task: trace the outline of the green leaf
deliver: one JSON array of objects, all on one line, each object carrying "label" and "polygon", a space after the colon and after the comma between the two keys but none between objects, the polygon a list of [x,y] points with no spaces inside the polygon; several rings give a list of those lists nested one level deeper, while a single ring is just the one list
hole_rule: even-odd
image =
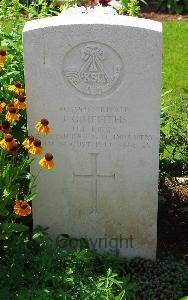
[{"label": "green leaf", "polygon": [[144,0],[140,0],[140,2],[145,3],[143,4],[148,5],[146,1]]},{"label": "green leaf", "polygon": [[37,193],[36,192],[34,193],[29,195],[25,195],[24,198],[25,201],[31,201],[36,197]]},{"label": "green leaf", "polygon": [[119,295],[115,297],[115,300],[122,300],[126,298],[124,298],[125,294],[125,290],[123,290]]},{"label": "green leaf", "polygon": [[34,233],[32,237],[32,239],[36,239],[44,236],[44,233],[41,231],[37,231],[39,232]]},{"label": "green leaf", "polygon": [[7,233],[20,232],[27,231],[29,227],[22,224],[14,223],[0,223],[0,230],[3,234]]},{"label": "green leaf", "polygon": [[4,206],[0,207],[0,215],[3,216],[8,216],[9,215],[9,211],[5,208],[7,207],[2,207]]}]

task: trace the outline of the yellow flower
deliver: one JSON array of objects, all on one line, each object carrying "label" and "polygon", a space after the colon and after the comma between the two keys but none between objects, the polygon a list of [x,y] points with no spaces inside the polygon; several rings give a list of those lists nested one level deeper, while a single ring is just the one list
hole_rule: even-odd
[{"label": "yellow flower", "polygon": [[44,157],[39,161],[39,165],[43,168],[48,169],[52,169],[54,167],[53,156],[51,153],[46,153]]},{"label": "yellow flower", "polygon": [[14,92],[14,93],[19,95],[23,94],[24,90],[23,88],[22,90],[22,86],[20,82],[16,82],[14,85],[10,85],[8,89],[9,91]]},{"label": "yellow flower", "polygon": [[16,141],[11,134],[6,134],[4,138],[0,141],[0,147],[5,150],[8,151],[12,151],[10,150],[17,146],[17,142]]},{"label": "yellow flower", "polygon": [[46,135],[50,133],[51,131],[50,127],[48,126],[49,122],[46,118],[42,118],[44,119],[41,119],[41,121],[37,123],[35,127],[37,131]]},{"label": "yellow flower", "polygon": [[2,49],[0,49],[0,62],[3,68],[4,65],[5,60],[6,62],[6,50]]},{"label": "yellow flower", "polygon": [[0,104],[0,113],[2,113],[3,109],[5,106],[6,105],[5,102],[1,101]]},{"label": "yellow flower", "polygon": [[19,121],[20,115],[18,112],[18,109],[17,108],[12,105],[14,104],[10,104],[7,108],[7,112],[5,116],[5,117],[8,122],[15,121]]},{"label": "yellow flower", "polygon": [[26,109],[26,97],[22,96],[24,95],[18,95],[20,96],[16,99],[14,99],[14,104],[17,109]]},{"label": "yellow flower", "polygon": [[14,210],[15,214],[22,216],[27,216],[31,213],[31,209],[32,210],[30,205],[26,202],[28,201],[21,200],[17,200],[15,201]]},{"label": "yellow flower", "polygon": [[38,155],[42,153],[42,149],[41,142],[39,139],[35,139],[31,144],[29,148],[28,147],[28,151],[30,154],[37,155]]},{"label": "yellow flower", "polygon": [[30,135],[26,137],[22,143],[22,144],[26,149],[30,149],[29,148],[34,140],[34,137],[31,135]]}]

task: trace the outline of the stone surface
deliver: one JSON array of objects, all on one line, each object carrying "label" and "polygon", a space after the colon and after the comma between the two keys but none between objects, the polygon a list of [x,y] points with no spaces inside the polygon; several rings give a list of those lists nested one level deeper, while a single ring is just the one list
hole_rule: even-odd
[{"label": "stone surface", "polygon": [[[36,122],[44,117],[49,119],[52,132],[43,142],[45,151],[54,153],[56,168],[51,171],[42,171],[38,180],[38,197],[33,203],[33,211],[34,225],[46,226],[53,237],[65,247],[65,242],[59,239],[59,234],[64,233],[77,238],[83,237],[88,238],[90,246],[101,251],[107,251],[129,257],[139,256],[155,258],[157,234],[157,193],[158,171],[159,129],[161,62],[161,24],[150,20],[121,16],[105,16],[101,17],[75,14],[73,18],[69,16],[54,17],[27,22],[23,34],[26,88],[28,103],[28,121],[30,132],[34,133],[33,127]],[[34,172],[38,172],[37,159],[32,168]]]}]

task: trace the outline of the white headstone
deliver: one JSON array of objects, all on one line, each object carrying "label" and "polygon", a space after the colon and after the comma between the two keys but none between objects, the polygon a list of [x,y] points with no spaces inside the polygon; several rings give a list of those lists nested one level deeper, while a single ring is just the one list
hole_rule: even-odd
[{"label": "white headstone", "polygon": [[[23,33],[26,88],[28,103],[28,121],[30,133],[33,133],[34,124],[44,117],[49,120],[52,133],[43,140],[45,150],[54,154],[56,166],[52,171],[44,171],[40,174],[37,187],[38,197],[33,202],[33,211],[34,225],[46,226],[55,240],[62,233],[78,238],[88,238],[89,245],[99,251],[117,252],[122,256],[132,257],[139,256],[156,258],[157,222],[159,131],[161,63],[161,24],[154,21],[116,15],[112,16],[78,15],[66,15],[27,22]],[[37,172],[38,163],[37,159],[33,167],[33,172]]]}]

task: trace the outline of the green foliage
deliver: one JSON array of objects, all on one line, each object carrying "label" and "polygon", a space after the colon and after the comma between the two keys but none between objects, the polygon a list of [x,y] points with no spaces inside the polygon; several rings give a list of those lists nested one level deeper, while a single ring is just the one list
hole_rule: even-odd
[{"label": "green foliage", "polygon": [[[38,18],[56,15],[62,10],[76,5],[79,6],[87,6],[91,2],[88,0],[75,0],[53,1],[42,0],[32,1],[25,1],[15,0],[9,1],[5,0],[1,0],[0,7],[0,18],[11,17],[19,20],[20,16],[22,16],[30,20],[34,18]],[[122,14],[126,14],[130,16],[137,16],[140,10],[140,2],[146,4],[145,0],[121,0],[122,5],[123,5],[119,12]],[[60,4],[56,5],[59,1]]]},{"label": "green foliage", "polygon": [[137,258],[128,261],[125,259],[114,256],[98,254],[88,249],[77,250],[70,252],[57,248],[53,247],[48,235],[40,228],[31,236],[25,232],[18,236],[14,233],[9,240],[4,240],[0,246],[0,298],[12,300],[19,299],[29,300],[30,299],[64,299],[103,300],[133,300],[150,299],[154,300],[163,299],[168,299],[175,300],[187,295],[188,269],[188,265],[183,261],[178,262],[172,256],[154,261]]},{"label": "green foliage", "polygon": [[132,0],[128,3],[127,12],[129,16],[137,16],[140,10],[140,6],[139,5],[138,0]]},{"label": "green foliage", "polygon": [[57,11],[60,9],[58,7],[54,7],[53,3],[49,4],[49,1],[43,0],[38,0],[36,1],[32,1],[31,4],[26,5],[28,6],[24,6],[24,11],[26,14],[28,19],[39,18],[46,17],[54,15],[57,15]]},{"label": "green foliage", "polygon": [[0,25],[0,46],[1,48],[5,48],[7,51],[7,60],[6,62],[4,71],[1,71],[0,75],[1,79],[1,84],[0,97],[5,99],[7,102],[5,103],[10,103],[11,96],[9,92],[8,94],[8,85],[13,83],[12,82],[18,81],[22,82],[22,85],[24,83],[23,68],[23,61],[22,38],[21,33],[23,26],[23,22],[21,19],[18,23],[18,21],[15,20],[10,23],[10,27],[9,29],[8,24],[9,23],[3,22]]},{"label": "green foliage", "polygon": [[28,228],[20,223],[20,216],[16,214],[13,209],[16,200],[23,200],[27,202],[32,201],[35,197],[37,193],[32,193],[32,188],[34,187],[36,178],[30,174],[30,165],[33,159],[29,158],[27,152],[21,145],[27,134],[27,118],[25,109],[19,109],[20,120],[16,121],[10,121],[8,132],[2,130],[2,124],[5,124],[6,120],[6,114],[9,103],[14,103],[14,99],[18,97],[18,95],[9,91],[9,86],[19,81],[24,88],[23,59],[23,54],[21,32],[24,24],[22,19],[13,19],[9,27],[7,23],[2,22],[0,29],[0,48],[6,49],[6,60],[3,67],[0,71],[0,77],[1,81],[0,90],[0,102],[5,102],[5,106],[0,113],[0,126],[1,124],[0,136],[1,142],[4,138],[6,133],[11,133],[16,141],[17,148],[16,152],[7,151],[1,147],[0,150],[0,227],[0,240],[9,238],[13,232],[25,231]]},{"label": "green foliage", "polygon": [[[0,240],[9,238],[10,235],[14,232],[18,232],[28,229],[24,225],[14,222],[18,217],[13,212],[13,205],[16,199],[25,198],[29,199],[31,191],[29,187],[30,181],[29,167],[32,160],[28,158],[24,151],[20,152],[19,156],[16,157],[1,148],[0,151],[0,224]],[[7,28],[6,24],[0,26],[0,48],[3,48],[7,50],[6,61],[5,65],[0,74],[1,81],[0,92],[0,97],[7,105],[12,101],[14,96],[8,91],[8,86],[17,81],[24,83],[23,78],[23,63],[22,50],[21,35],[22,23],[14,20],[12,29]],[[12,133],[15,138],[22,141],[27,131],[26,118],[26,114],[24,110],[21,114],[21,120],[16,124],[12,124]],[[0,123],[5,123],[5,112],[0,115]],[[0,134],[1,140],[4,134]]]},{"label": "green foliage", "polygon": [[161,112],[161,130],[160,153],[160,167],[161,175],[170,177],[173,176],[182,176],[187,175],[186,162],[188,159],[187,134],[188,100],[187,77],[188,67],[188,60],[186,58],[187,54],[188,42],[187,38],[188,24],[187,22],[163,22],[163,57],[162,80]]},{"label": "green foliage", "polygon": [[163,98],[172,91],[170,91],[162,95],[161,120],[161,130],[160,153],[160,172],[163,177],[170,177],[182,175],[187,175],[187,168],[186,170],[188,154],[187,137],[187,121],[188,113],[187,115],[188,107],[179,101],[178,103],[171,103],[170,106],[165,107]]},{"label": "green foliage", "polygon": [[121,0],[122,7],[119,12],[122,14],[126,14],[130,16],[137,16],[140,11],[140,2],[144,3],[145,4],[147,3],[143,0]]},{"label": "green foliage", "polygon": [[0,215],[2,220],[8,220],[16,217],[12,215],[11,205],[16,199],[20,199],[20,197],[29,199],[30,191],[28,188],[29,184],[28,181],[30,177],[28,173],[31,160],[24,156],[26,155],[20,155],[18,160],[16,159],[9,154],[7,154],[2,148],[0,151],[1,162],[0,169],[1,174],[0,179],[0,204],[1,202],[0,211]]},{"label": "green foliage", "polygon": [[162,94],[170,90],[171,92],[163,96],[164,106],[170,106],[171,104],[176,102],[176,107],[180,101],[181,107],[186,106],[188,98],[187,74],[188,70],[188,60],[186,59],[187,55],[188,43],[187,35],[188,29],[188,22],[180,21],[169,21],[163,23],[163,42],[162,40],[163,48],[163,55],[162,60],[163,64],[162,73]]},{"label": "green foliage", "polygon": [[99,265],[99,255],[87,249],[79,250],[69,253],[60,249],[53,248],[48,236],[42,230],[38,230],[32,237],[22,233],[20,236],[12,235],[10,239],[3,242],[0,249],[1,256],[0,257],[0,287],[0,299],[7,299],[11,300],[16,299],[70,299],[97,300],[122,300],[126,298],[127,300],[135,299],[135,294],[137,287],[133,282],[132,284],[129,275],[121,278],[113,270],[105,265],[105,256],[103,256],[103,263]]},{"label": "green foliage", "polygon": [[53,15],[57,15],[58,10],[59,12],[59,7],[54,5],[52,1],[49,5],[49,1],[45,0],[27,1],[14,0],[10,1],[5,0],[1,0],[0,7],[0,18],[4,19],[5,17],[9,17],[13,18],[17,20],[20,20],[21,16],[30,20],[34,18],[38,18],[45,17]]},{"label": "green foliage", "polygon": [[161,11],[165,11],[170,13],[177,14],[186,13],[188,10],[188,1],[186,0],[158,0],[158,4],[159,8]]}]

